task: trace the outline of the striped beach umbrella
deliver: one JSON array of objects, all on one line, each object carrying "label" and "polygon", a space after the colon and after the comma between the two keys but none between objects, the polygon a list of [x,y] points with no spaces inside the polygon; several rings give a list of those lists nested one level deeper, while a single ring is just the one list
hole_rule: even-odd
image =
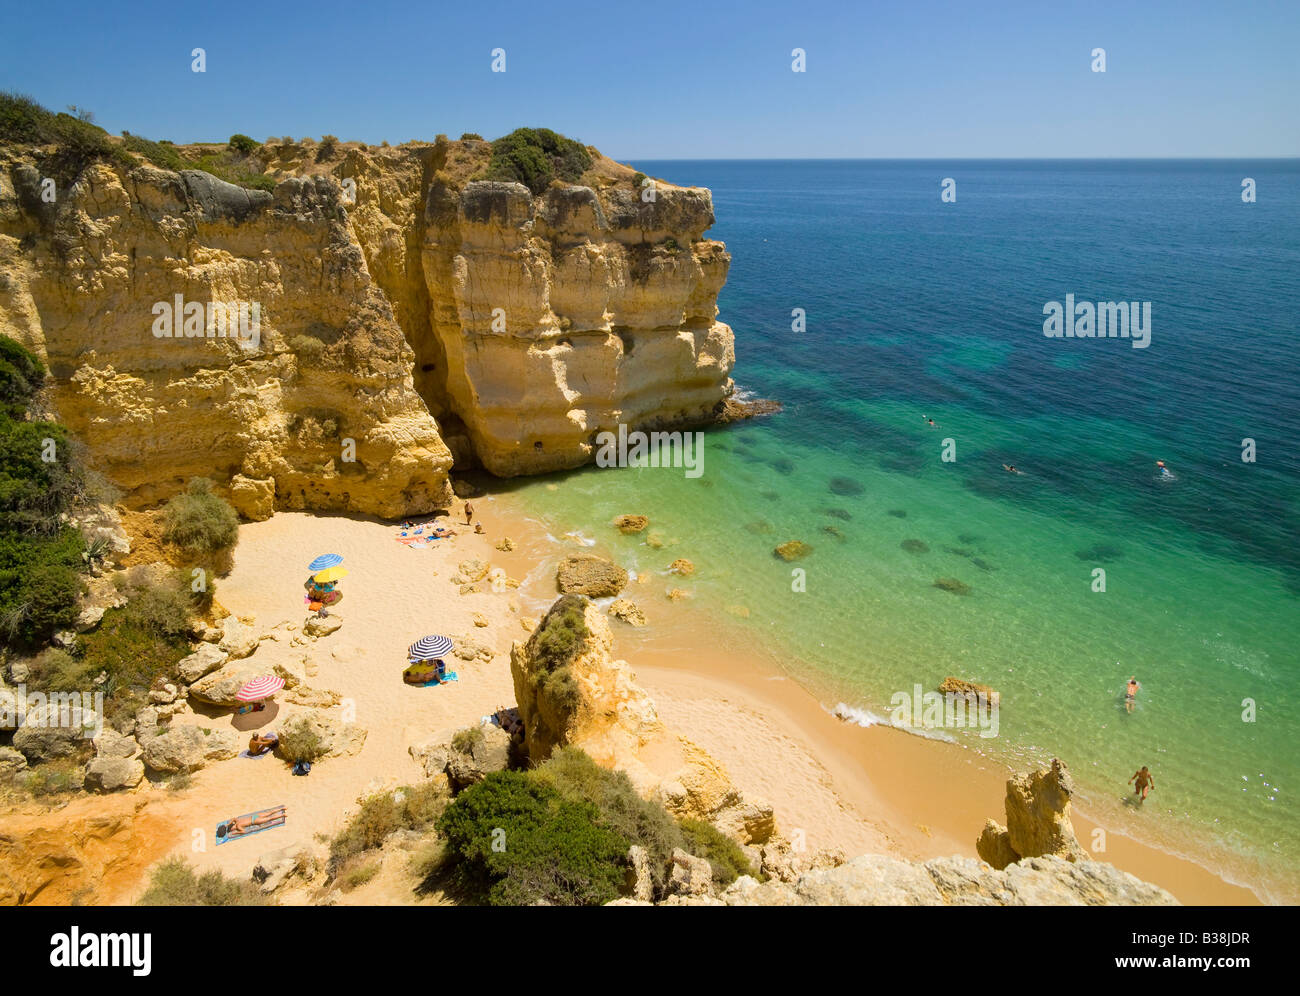
[{"label": "striped beach umbrella", "polygon": [[344,577],[349,573],[346,569],[337,566],[330,567],[316,573],[312,578],[316,581],[322,583],[334,582]]},{"label": "striped beach umbrella", "polygon": [[344,558],[340,555],[336,554],[325,554],[314,559],[309,565],[309,570],[313,572],[321,571],[328,568],[337,566],[342,563]]},{"label": "striped beach umbrella", "polygon": [[448,637],[440,635],[429,635],[412,644],[408,650],[408,655],[412,661],[423,661],[443,658],[453,650],[453,643]]},{"label": "striped beach umbrella", "polygon": [[255,678],[244,684],[236,694],[236,700],[243,702],[252,702],[259,701],[270,696],[284,687],[285,683],[283,678],[269,675]]}]

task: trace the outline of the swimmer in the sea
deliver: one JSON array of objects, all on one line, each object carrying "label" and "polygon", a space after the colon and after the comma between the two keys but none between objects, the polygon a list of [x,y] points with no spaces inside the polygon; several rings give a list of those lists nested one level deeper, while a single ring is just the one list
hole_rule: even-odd
[{"label": "swimmer in the sea", "polygon": [[1163,461],[1157,461],[1156,464],[1159,469],[1161,477],[1167,478],[1173,476]]},{"label": "swimmer in the sea", "polygon": [[1008,472],[1015,474],[1020,474],[1023,473],[1012,465],[1004,464],[1003,469]]},{"label": "swimmer in the sea", "polygon": [[1135,698],[1137,693],[1141,686],[1134,675],[1132,676],[1127,683],[1125,695],[1125,707],[1127,712],[1132,713],[1135,706]]}]

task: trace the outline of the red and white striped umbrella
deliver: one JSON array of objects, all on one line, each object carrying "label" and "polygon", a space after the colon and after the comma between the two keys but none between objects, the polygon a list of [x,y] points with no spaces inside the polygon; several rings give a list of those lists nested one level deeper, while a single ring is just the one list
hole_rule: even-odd
[{"label": "red and white striped umbrella", "polygon": [[255,678],[243,685],[236,694],[236,700],[244,702],[258,701],[271,695],[283,688],[285,683],[283,678],[269,675]]}]

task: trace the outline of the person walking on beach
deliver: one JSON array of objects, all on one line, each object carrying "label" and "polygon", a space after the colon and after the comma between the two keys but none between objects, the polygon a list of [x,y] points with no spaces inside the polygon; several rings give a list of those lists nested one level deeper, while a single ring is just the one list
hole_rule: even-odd
[{"label": "person walking on beach", "polygon": [[1141,686],[1134,675],[1128,681],[1125,694],[1125,707],[1127,712],[1131,713],[1134,711],[1136,695]]},{"label": "person walking on beach", "polygon": [[464,506],[464,512],[467,526],[471,524],[473,513],[472,505],[467,500]]},{"label": "person walking on beach", "polygon": [[1144,801],[1149,791],[1154,788],[1154,780],[1146,765],[1136,772],[1128,781],[1134,784],[1134,789],[1135,795],[1140,793],[1141,801]]}]

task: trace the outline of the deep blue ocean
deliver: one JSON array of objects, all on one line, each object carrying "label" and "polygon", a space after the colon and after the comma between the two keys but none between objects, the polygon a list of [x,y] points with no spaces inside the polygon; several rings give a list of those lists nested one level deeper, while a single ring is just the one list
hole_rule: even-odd
[{"label": "deep blue ocean", "polygon": [[[888,717],[891,694],[953,674],[995,685],[1003,694],[1000,735],[977,745],[1017,766],[1060,755],[1072,766],[1090,807],[1143,839],[1189,853],[1276,899],[1300,897],[1300,514],[1300,161],[636,161],[635,168],[674,183],[711,188],[717,221],[709,236],[726,242],[733,264],[718,306],[736,334],[736,384],[747,393],[782,400],[784,413],[708,436],[708,469],[699,481],[634,469],[619,475],[584,473],[558,493],[535,486],[535,505],[559,528],[607,530],[609,515],[634,509],[650,515],[667,543],[702,564],[697,594],[737,610],[735,622],[821,697],[871,721]],[[1137,350],[1128,339],[1046,338],[1045,304],[1074,300],[1151,302],[1151,345]],[[772,557],[773,543],[795,538],[811,543],[805,592],[791,593],[790,567]],[[1143,763],[1156,772],[1157,790],[1142,808],[1126,800],[1125,779]],[[1123,684],[1132,673],[1144,683],[1134,713],[1123,709]],[[630,539],[624,558],[650,569],[655,552]],[[1255,180],[1256,202],[1242,202],[1242,179]],[[956,201],[940,200],[945,177],[956,181]],[[802,308],[807,328],[792,330],[793,310]]]}]

